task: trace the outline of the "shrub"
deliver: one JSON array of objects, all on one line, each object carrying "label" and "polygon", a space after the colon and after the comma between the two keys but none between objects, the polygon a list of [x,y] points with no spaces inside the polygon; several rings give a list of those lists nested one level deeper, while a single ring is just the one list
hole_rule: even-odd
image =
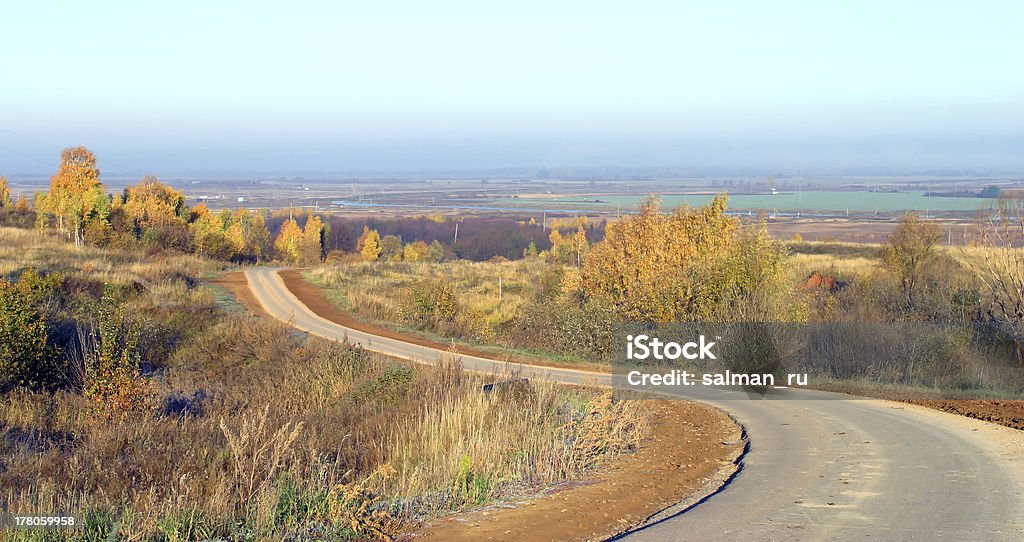
[{"label": "shrub", "polygon": [[107,285],[99,309],[98,333],[94,331],[83,339],[83,393],[100,409],[109,414],[144,410],[150,405],[151,391],[148,380],[140,374],[140,351],[139,347],[140,329],[138,322],[125,316],[122,306],[115,302],[114,288]]},{"label": "shrub", "polygon": [[15,283],[0,279],[0,392],[21,386],[31,390],[54,389],[66,383],[66,369],[59,356],[59,352],[50,344],[45,319],[38,306],[48,295],[60,278],[55,275],[49,278],[40,276],[29,269]]}]

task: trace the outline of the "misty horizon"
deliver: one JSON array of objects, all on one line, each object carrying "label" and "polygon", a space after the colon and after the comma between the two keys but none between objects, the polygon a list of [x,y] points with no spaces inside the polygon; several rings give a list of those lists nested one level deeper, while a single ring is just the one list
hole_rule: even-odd
[{"label": "misty horizon", "polygon": [[[595,171],[672,170],[710,175],[903,174],[954,172],[976,175],[1024,175],[1024,71],[1017,69],[1024,44],[1016,24],[1024,17],[1024,3],[994,0],[967,7],[955,2],[931,2],[926,8],[876,1],[848,5],[793,0],[776,4],[680,5],[640,0],[627,9],[575,1],[497,6],[452,0],[430,6],[398,1],[363,6],[316,2],[292,10],[270,3],[193,3],[142,7],[114,2],[83,8],[45,3],[11,5],[5,14],[7,38],[21,49],[0,59],[7,84],[0,86],[0,176],[52,175],[62,148],[81,144],[94,151],[105,174],[115,176],[300,175],[419,175],[555,168]],[[74,78],[61,68],[74,58]]]}]

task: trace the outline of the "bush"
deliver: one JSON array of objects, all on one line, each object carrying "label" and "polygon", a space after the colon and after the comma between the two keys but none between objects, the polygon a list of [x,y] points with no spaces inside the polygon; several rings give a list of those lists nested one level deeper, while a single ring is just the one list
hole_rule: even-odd
[{"label": "bush", "polygon": [[59,352],[50,344],[45,319],[38,306],[41,301],[48,297],[59,277],[43,278],[31,270],[27,270],[16,283],[0,279],[0,392],[20,387],[32,390],[55,389],[66,383],[66,368],[60,359]]},{"label": "bush", "polygon": [[96,406],[110,414],[144,410],[149,406],[151,392],[148,380],[140,374],[140,351],[139,347],[140,329],[138,322],[126,317],[121,306],[114,301],[114,289],[108,286],[101,301],[98,328],[98,332],[91,333],[83,346],[83,392]]}]

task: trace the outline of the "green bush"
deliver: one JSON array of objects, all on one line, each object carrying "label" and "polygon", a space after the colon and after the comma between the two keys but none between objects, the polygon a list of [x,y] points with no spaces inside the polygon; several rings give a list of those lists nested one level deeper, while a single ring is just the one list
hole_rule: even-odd
[{"label": "green bush", "polygon": [[66,367],[57,350],[50,343],[44,315],[38,305],[47,299],[60,280],[58,276],[42,277],[31,270],[22,273],[17,282],[0,279],[0,392],[20,387],[35,390],[53,390],[65,384],[67,380]]}]

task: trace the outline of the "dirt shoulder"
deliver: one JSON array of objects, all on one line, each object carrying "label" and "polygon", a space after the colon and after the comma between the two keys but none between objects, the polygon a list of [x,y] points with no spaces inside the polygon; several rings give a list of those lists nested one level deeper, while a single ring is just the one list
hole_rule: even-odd
[{"label": "dirt shoulder", "polygon": [[[285,269],[278,272],[288,289],[318,316],[353,329],[418,345],[448,351],[451,344],[413,334],[399,331],[357,319],[350,313],[341,309],[326,297],[321,288],[305,280],[301,275],[301,269]],[[594,364],[582,364],[562,363],[542,358],[506,353],[490,352],[459,343],[456,348],[459,354],[524,364],[587,370],[602,371],[606,372],[610,369]]]},{"label": "dirt shoulder", "polygon": [[235,271],[226,274],[219,278],[210,281],[211,283],[219,285],[226,289],[241,303],[250,311],[261,316],[270,317],[255,297],[249,287],[247,279],[244,271]]},{"label": "dirt shoulder", "polygon": [[940,399],[912,399],[905,402],[997,424],[1024,431],[1024,400]]},{"label": "dirt shoulder", "polygon": [[661,400],[649,402],[655,415],[649,435],[634,453],[617,457],[609,462],[591,479],[553,492],[522,500],[501,503],[468,513],[440,519],[405,537],[409,541],[477,541],[492,540],[571,541],[604,540],[684,510],[719,489],[737,470],[737,462],[745,450],[742,430],[730,417],[718,410],[701,404],[683,401]]},{"label": "dirt shoulder", "polygon": [[856,383],[843,383],[839,382],[817,387],[817,389],[865,397],[875,398],[911,404],[996,424],[1024,431],[1024,400],[998,399],[958,399],[941,397],[938,393],[931,393],[926,390],[915,391],[875,388]]}]

